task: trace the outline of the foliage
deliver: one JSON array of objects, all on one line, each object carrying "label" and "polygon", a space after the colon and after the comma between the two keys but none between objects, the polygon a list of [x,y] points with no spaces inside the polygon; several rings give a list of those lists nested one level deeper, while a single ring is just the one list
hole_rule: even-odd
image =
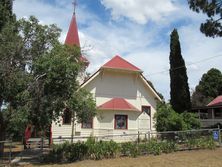
[{"label": "foliage", "polygon": [[15,16],[13,16],[12,9],[12,1],[10,0],[1,0],[0,3],[0,32],[7,22],[12,21],[13,21],[13,20]]},{"label": "foliage", "polygon": [[171,106],[170,104],[160,103],[157,106],[157,111],[154,116],[155,121],[156,119],[156,124],[155,124],[157,131],[172,131],[187,130],[200,128],[200,123],[196,115],[192,113],[189,113],[185,112],[180,114],[174,111]]},{"label": "foliage", "polygon": [[199,129],[201,125],[200,126],[200,122],[197,114],[195,113],[185,112],[181,114],[181,118],[182,116],[184,123],[184,127],[185,125],[184,129],[188,130],[193,129]]},{"label": "foliage", "polygon": [[68,142],[62,143],[64,144],[53,145],[52,149],[49,154],[44,158],[45,162],[72,162],[80,160],[88,159],[101,160],[99,159],[113,158],[121,156],[137,157],[137,156],[146,154],[155,155],[159,155],[163,153],[170,153],[179,150],[179,148],[186,149],[215,149],[216,145],[212,137],[202,137],[198,135],[196,136],[191,136],[187,138],[181,145],[173,141],[169,140],[157,140],[157,138],[152,138],[148,141],[144,143],[127,142],[123,143],[117,143],[113,141],[97,141],[92,137],[88,138],[86,142],[79,142],[72,144]]},{"label": "foliage", "polygon": [[181,54],[181,50],[180,46],[179,37],[178,33],[176,29],[174,29],[171,34],[170,47],[170,95],[171,97],[170,102],[172,106],[172,107],[176,112],[181,113],[191,108],[190,93],[189,91],[188,80],[185,63],[183,58]]},{"label": "foliage", "polygon": [[188,149],[214,149],[216,148],[216,144],[213,139],[212,137],[203,137],[199,138],[192,138],[187,140],[186,142]]},{"label": "foliage", "polygon": [[138,156],[139,154],[139,148],[136,143],[128,142],[124,143],[122,143],[121,146],[121,154],[127,156],[134,157],[134,158]]},{"label": "foliage", "polygon": [[222,75],[221,71],[215,68],[211,68],[207,73],[203,74],[199,83],[196,87],[194,92],[192,95],[192,104],[194,107],[203,106],[207,105],[209,102],[218,96],[222,94]]},{"label": "foliage", "polygon": [[119,147],[117,143],[111,140],[112,141],[102,141],[96,142],[90,139],[88,140],[87,140],[86,144],[88,147],[88,156],[92,159],[98,160],[101,159],[108,158],[112,158],[116,157],[119,150]]},{"label": "foliage", "polygon": [[[19,133],[24,132],[24,124],[27,123],[27,117],[23,117],[21,116],[27,108],[26,102],[29,100],[28,89],[35,77],[33,73],[31,64],[39,57],[43,54],[49,51],[55,43],[58,43],[58,38],[60,30],[56,27],[54,25],[50,26],[43,26],[39,24],[37,19],[31,16],[29,20],[24,19],[17,21],[12,22],[7,22],[2,29],[0,35],[0,79],[0,109],[4,103],[4,105],[6,108],[5,113],[1,113],[0,115],[6,115],[7,117],[0,123],[2,127],[10,133],[14,133],[14,136]],[[19,116],[20,121],[15,120],[15,116]]]},{"label": "foliage", "polygon": [[67,104],[68,104],[68,107],[75,111],[75,114],[77,118],[78,122],[87,122],[87,120],[93,118],[96,114],[96,105],[95,101],[92,96],[93,95],[84,89],[79,89],[79,90],[75,92],[72,94],[70,99]]},{"label": "foliage", "polygon": [[222,16],[222,1],[220,0],[188,0],[189,5],[191,10],[192,10],[198,13],[202,12],[208,16],[208,18],[205,23],[201,23],[200,30],[203,33],[207,36],[210,37],[222,37],[222,22],[221,24]]}]

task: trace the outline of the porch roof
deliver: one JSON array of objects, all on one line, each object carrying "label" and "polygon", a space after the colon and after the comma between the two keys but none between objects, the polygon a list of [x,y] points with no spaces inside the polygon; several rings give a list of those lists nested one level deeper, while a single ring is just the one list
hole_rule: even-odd
[{"label": "porch roof", "polygon": [[140,113],[140,110],[139,110],[131,104],[128,102],[123,98],[114,98],[110,100],[99,106],[98,107],[99,110],[116,110],[131,111],[139,111]]},{"label": "porch roof", "polygon": [[222,95],[221,95],[217,97],[208,104],[207,106],[215,106],[222,105]]}]

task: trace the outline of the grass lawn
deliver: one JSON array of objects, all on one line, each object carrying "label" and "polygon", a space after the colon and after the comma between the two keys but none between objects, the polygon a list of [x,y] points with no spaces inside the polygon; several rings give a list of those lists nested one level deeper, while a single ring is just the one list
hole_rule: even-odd
[{"label": "grass lawn", "polygon": [[[211,150],[204,150],[188,151],[184,151],[167,154],[163,154],[158,156],[141,156],[137,158],[122,158],[110,159],[94,161],[95,160],[87,160],[69,164],[61,164],[47,165],[43,165],[41,166],[47,167],[52,166],[57,167],[217,167],[222,166],[222,148],[217,148],[219,149]],[[28,165],[31,166],[33,165]]]}]

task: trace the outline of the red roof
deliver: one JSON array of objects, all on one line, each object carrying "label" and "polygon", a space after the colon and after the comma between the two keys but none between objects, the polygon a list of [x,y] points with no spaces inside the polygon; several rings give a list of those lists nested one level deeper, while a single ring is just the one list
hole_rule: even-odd
[{"label": "red roof", "polygon": [[112,58],[112,59],[102,66],[102,68],[106,68],[117,69],[121,69],[125,70],[134,71],[142,72],[139,68],[130,63],[124,59],[117,55],[116,56]]},{"label": "red roof", "polygon": [[126,101],[125,99],[121,98],[114,98],[109,101],[99,106],[98,109],[105,110],[117,110],[132,111],[139,111],[138,109]]},{"label": "red roof", "polygon": [[66,37],[65,44],[70,45],[78,45],[76,46],[80,47],[80,43],[79,38],[77,25],[76,20],[75,14],[74,14],[71,21],[68,32]]},{"label": "red roof", "polygon": [[221,95],[217,97],[206,106],[213,106],[222,105],[222,95]]},{"label": "red roof", "polygon": [[[76,46],[80,47],[80,42],[78,33],[78,29],[75,15],[74,13],[69,27],[69,29],[66,37],[65,44],[66,44],[70,46],[76,45]],[[84,62],[86,65],[87,67],[89,64],[89,62],[85,56],[81,55],[80,60]]]}]

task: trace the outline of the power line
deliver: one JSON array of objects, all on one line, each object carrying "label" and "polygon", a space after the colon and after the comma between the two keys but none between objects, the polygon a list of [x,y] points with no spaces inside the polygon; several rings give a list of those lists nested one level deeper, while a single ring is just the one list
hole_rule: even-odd
[{"label": "power line", "polygon": [[[186,65],[189,66],[201,63],[206,61],[212,59],[219,57],[222,57],[222,55],[216,55],[218,56],[214,56],[203,59],[195,62],[189,63]],[[181,66],[171,69],[161,71],[149,74],[146,76],[151,76],[163,73],[171,71],[173,71],[186,67],[185,65],[183,66]]]}]

